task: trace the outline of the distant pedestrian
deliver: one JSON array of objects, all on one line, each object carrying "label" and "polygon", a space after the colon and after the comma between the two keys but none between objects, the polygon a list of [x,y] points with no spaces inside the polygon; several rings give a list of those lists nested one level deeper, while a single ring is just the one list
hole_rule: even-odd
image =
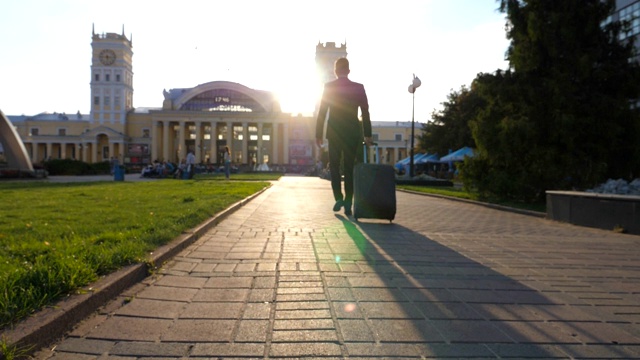
[{"label": "distant pedestrian", "polygon": [[196,158],[195,157],[194,152],[190,150],[187,155],[186,159],[186,163],[188,175],[188,179],[192,179],[194,175],[195,171]]},{"label": "distant pedestrian", "polygon": [[231,156],[230,151],[228,146],[225,147],[224,156],[224,168],[226,180],[230,178],[230,172]]}]

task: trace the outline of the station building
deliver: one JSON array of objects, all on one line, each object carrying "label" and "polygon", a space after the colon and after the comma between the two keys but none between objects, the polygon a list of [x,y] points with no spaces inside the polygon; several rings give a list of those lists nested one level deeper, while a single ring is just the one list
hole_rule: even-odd
[{"label": "station building", "polygon": [[[74,159],[92,163],[115,159],[131,169],[137,169],[156,160],[178,163],[191,150],[199,163],[219,164],[225,147],[230,147],[233,162],[239,166],[254,166],[262,164],[286,170],[313,165],[319,157],[315,141],[315,117],[283,113],[275,94],[268,91],[252,89],[241,84],[227,81],[212,81],[189,88],[163,90],[164,99],[161,107],[133,107],[133,47],[131,39],[126,37],[123,30],[122,34],[113,33],[99,34],[92,31],[91,83],[91,105],[89,114],[44,113],[31,116],[9,116],[34,164],[47,159]],[[411,122],[373,121],[374,138],[379,142],[380,163],[393,163],[407,156]],[[316,65],[323,81],[333,80],[333,63],[338,57],[347,57],[346,44],[326,43],[316,45]]]}]

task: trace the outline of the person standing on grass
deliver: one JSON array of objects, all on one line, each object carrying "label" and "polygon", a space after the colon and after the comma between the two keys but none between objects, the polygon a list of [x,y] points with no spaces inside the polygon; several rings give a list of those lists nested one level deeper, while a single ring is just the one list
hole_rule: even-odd
[{"label": "person standing on grass", "polygon": [[230,151],[228,146],[225,147],[224,156],[224,168],[226,180],[230,178],[230,172],[231,156]]},{"label": "person standing on grass", "polygon": [[[349,61],[345,58],[339,58],[334,65],[334,71],[337,79],[325,84],[317,118],[316,129],[316,143],[319,148],[323,143],[323,133],[326,116],[329,112],[326,132],[329,148],[329,161],[331,184],[335,201],[333,211],[338,211],[344,206],[344,213],[348,216],[352,214],[351,208],[353,195],[353,173],[358,147],[362,145],[363,136],[368,146],[372,144],[372,131],[367,96],[363,85],[352,81],[348,77],[350,72]],[[342,191],[340,168],[341,157],[343,158],[344,172],[344,197]],[[362,123],[358,118],[358,108],[362,115]]]}]

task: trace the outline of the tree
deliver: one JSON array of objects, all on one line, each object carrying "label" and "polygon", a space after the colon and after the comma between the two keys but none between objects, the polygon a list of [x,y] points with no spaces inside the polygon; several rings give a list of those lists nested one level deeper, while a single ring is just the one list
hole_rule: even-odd
[{"label": "tree", "polygon": [[452,91],[447,97],[448,100],[441,104],[444,106],[443,110],[432,113],[432,121],[423,124],[423,130],[421,135],[418,139],[418,147],[423,150],[429,153],[437,153],[443,156],[447,154],[449,150],[454,150],[466,146],[475,147],[475,143],[469,126],[469,122],[474,119],[478,112],[484,105],[484,101],[472,90],[463,85],[458,91]]},{"label": "tree", "polygon": [[507,37],[512,40],[507,53],[510,69],[506,71],[479,75],[474,82],[479,94],[486,102],[485,107],[471,124],[473,136],[478,147],[478,155],[462,166],[463,177],[467,186],[474,186],[487,196],[505,197],[522,200],[542,200],[547,189],[586,189],[609,178],[627,178],[640,171],[640,122],[637,109],[631,106],[640,96],[640,71],[636,62],[632,61],[633,47],[631,41],[623,43],[619,40],[624,23],[606,20],[615,8],[614,1],[590,0],[500,0],[500,9],[508,15]]}]

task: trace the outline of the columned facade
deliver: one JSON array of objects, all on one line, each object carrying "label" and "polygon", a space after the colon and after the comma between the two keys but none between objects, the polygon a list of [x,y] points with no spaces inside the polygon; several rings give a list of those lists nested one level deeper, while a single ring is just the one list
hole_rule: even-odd
[{"label": "columned facade", "polygon": [[208,118],[207,114],[200,114],[185,118],[180,116],[167,119],[166,112],[158,111],[151,114],[151,126],[154,130],[149,149],[150,160],[168,161],[177,163],[186,157],[187,151],[192,150],[196,157],[196,162],[218,164],[225,146],[229,146],[235,163],[249,165],[260,165],[264,163],[281,165],[288,164],[288,157],[282,155],[288,147],[288,124],[283,125],[282,120],[276,121],[258,118],[248,119],[227,118],[223,116]]}]

